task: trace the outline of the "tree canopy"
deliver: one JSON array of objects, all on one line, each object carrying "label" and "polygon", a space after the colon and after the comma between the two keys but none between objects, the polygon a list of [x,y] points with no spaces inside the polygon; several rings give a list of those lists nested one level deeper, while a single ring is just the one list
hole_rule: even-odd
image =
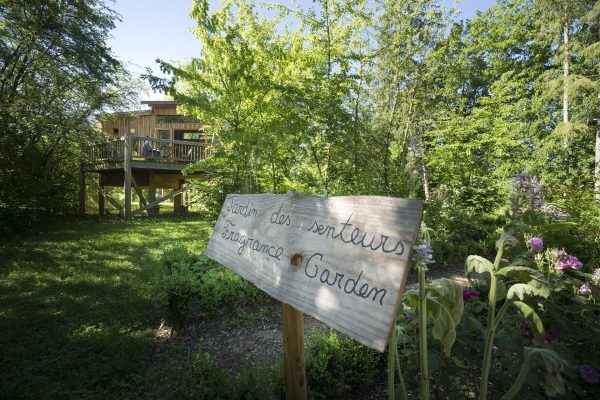
[{"label": "tree canopy", "polygon": [[34,210],[55,211],[68,210],[73,203],[76,191],[74,186],[79,160],[79,145],[87,142],[97,135],[93,119],[94,114],[104,108],[122,106],[123,92],[118,86],[120,78],[126,74],[120,63],[112,54],[107,44],[108,35],[119,16],[108,8],[102,0],[59,0],[37,1],[1,0],[0,5],[0,211],[5,218],[19,217],[18,209],[28,209],[27,218],[31,218]]}]

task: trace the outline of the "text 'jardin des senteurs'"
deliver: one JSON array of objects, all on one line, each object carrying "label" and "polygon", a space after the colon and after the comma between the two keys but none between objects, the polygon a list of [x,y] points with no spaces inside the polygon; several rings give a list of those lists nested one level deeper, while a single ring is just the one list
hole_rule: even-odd
[{"label": "text 'jardin des senteurs'", "polygon": [[410,251],[415,241],[420,223],[423,207],[421,201],[375,196],[332,197],[328,198],[305,197],[290,193],[286,195],[228,195],[222,209],[205,253],[209,257],[221,263],[252,282],[271,296],[316,318],[372,348],[383,351],[393,324],[408,271]]}]

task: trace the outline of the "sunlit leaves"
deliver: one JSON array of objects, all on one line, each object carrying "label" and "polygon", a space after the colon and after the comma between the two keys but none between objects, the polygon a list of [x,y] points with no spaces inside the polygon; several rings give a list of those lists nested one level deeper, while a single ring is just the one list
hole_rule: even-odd
[{"label": "sunlit leaves", "polygon": [[513,301],[517,299],[522,301],[531,296],[536,296],[546,298],[550,295],[550,289],[546,286],[536,287],[526,284],[518,283],[511,286],[508,290],[507,296],[507,300]]},{"label": "sunlit leaves", "polygon": [[473,273],[473,272],[482,274],[486,273],[491,274],[493,273],[493,264],[488,260],[480,256],[475,255],[471,255],[467,257],[466,266],[466,272],[469,273]]},{"label": "sunlit leaves", "polygon": [[[462,294],[462,289],[457,282],[447,279],[437,279],[426,286],[426,303],[427,317],[433,321],[432,337],[441,343],[443,352],[446,356],[450,356],[452,347],[456,339],[456,327],[459,323],[464,310],[464,304]],[[410,290],[405,293],[404,298],[417,310],[419,301],[419,294],[417,290]]]}]

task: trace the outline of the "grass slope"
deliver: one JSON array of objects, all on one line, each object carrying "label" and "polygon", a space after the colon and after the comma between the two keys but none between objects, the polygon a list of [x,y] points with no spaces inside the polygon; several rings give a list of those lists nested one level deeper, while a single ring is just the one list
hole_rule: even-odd
[{"label": "grass slope", "polygon": [[154,347],[151,331],[160,324],[151,298],[150,285],[160,254],[169,245],[184,245],[195,253],[201,253],[210,235],[212,224],[199,220],[197,216],[133,221],[72,221],[61,223],[61,227],[35,233],[24,239],[17,238],[0,246],[0,398],[125,398],[148,397],[146,381]]}]

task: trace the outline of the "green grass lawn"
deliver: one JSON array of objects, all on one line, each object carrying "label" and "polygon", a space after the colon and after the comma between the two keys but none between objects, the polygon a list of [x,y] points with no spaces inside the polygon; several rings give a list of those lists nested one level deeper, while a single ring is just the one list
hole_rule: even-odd
[{"label": "green grass lawn", "polygon": [[132,398],[157,396],[147,392],[149,379],[153,379],[152,360],[155,342],[151,333],[161,322],[152,300],[151,282],[157,267],[157,261],[166,246],[179,245],[199,254],[203,251],[212,230],[212,223],[202,221],[196,214],[184,217],[118,221],[83,220],[61,221],[53,228],[34,232],[0,245],[0,398]]}]

